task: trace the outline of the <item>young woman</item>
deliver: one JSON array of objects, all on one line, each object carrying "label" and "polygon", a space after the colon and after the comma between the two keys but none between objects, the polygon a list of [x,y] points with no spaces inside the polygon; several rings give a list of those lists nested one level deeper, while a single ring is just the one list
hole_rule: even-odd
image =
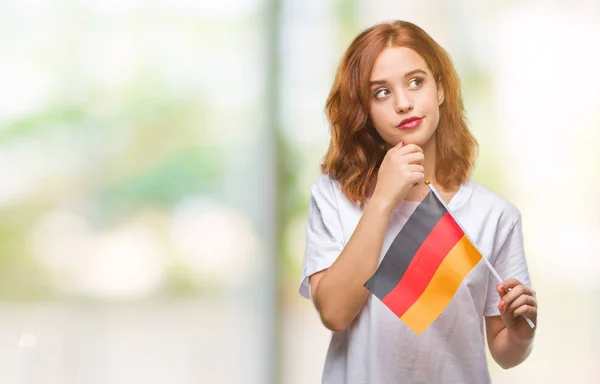
[{"label": "young woman", "polygon": [[[520,213],[510,202],[469,179],[474,162],[476,141],[465,124],[458,76],[446,52],[422,29],[408,22],[399,21],[375,25],[361,33],[351,44],[342,60],[327,102],[326,112],[331,126],[330,146],[322,166],[323,173],[312,187],[307,226],[305,258],[299,290],[303,296],[312,299],[324,325],[333,332],[323,372],[323,383],[335,384],[344,383],[490,383],[486,361],[485,340],[495,361],[503,368],[513,367],[524,361],[531,352],[535,329],[528,326],[522,314],[537,322],[536,294],[529,288],[530,282],[523,246]],[[390,245],[415,208],[429,191],[423,180],[431,182],[479,249],[505,281],[499,285],[482,261],[469,273],[444,311],[422,334],[417,335],[363,286],[375,272]]]}]

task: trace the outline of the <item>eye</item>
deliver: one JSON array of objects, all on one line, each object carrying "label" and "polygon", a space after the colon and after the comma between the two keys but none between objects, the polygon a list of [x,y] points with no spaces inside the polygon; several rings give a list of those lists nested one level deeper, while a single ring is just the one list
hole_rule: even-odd
[{"label": "eye", "polygon": [[412,89],[417,89],[423,84],[424,80],[424,78],[420,77],[418,77],[411,80],[410,80],[409,84],[409,88]]},{"label": "eye", "polygon": [[387,89],[385,88],[381,88],[377,90],[376,90],[374,94],[372,95],[377,99],[382,99],[389,95],[390,93],[391,92]]}]

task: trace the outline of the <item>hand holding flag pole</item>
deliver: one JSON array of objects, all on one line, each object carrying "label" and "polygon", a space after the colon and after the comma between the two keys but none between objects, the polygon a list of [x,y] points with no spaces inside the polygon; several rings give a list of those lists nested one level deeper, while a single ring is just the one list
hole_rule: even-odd
[{"label": "hand holding flag pole", "polygon": [[[465,235],[477,250],[483,257],[482,258],[491,272],[501,284],[503,281],[502,279],[494,268],[489,261],[479,250],[460,223],[452,214],[450,210],[444,201],[435,188],[430,182],[429,180],[426,180],[425,183],[436,196],[441,203],[452,216],[457,225],[461,228]],[[535,328],[535,325],[528,316],[522,315],[528,324],[532,329]]]}]

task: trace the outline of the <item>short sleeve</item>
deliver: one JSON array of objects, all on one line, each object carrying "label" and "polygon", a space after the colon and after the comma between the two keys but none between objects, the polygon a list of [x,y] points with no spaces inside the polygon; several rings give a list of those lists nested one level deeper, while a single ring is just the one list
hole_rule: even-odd
[{"label": "short sleeve", "polygon": [[[514,223],[505,240],[492,263],[493,267],[502,279],[515,278],[531,289],[531,283],[525,255],[522,228],[521,219],[520,214]],[[497,307],[500,300],[496,287],[499,283],[494,275],[490,273],[490,275],[484,312],[484,316],[498,316],[500,313]]]},{"label": "short sleeve", "polygon": [[311,297],[309,282],[309,277],[314,274],[330,267],[337,258],[343,249],[343,233],[335,193],[330,181],[329,188],[319,189],[315,184],[311,189],[311,196],[309,204],[307,224],[306,225],[306,241],[301,279],[299,289],[299,293],[304,297],[310,299]]}]

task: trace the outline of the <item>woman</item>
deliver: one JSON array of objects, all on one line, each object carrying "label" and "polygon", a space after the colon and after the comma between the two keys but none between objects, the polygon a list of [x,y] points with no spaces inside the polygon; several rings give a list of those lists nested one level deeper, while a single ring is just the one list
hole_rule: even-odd
[{"label": "woman", "polygon": [[[535,329],[525,323],[524,314],[537,323],[537,304],[534,292],[528,288],[530,281],[524,252],[519,211],[505,199],[469,179],[474,161],[476,141],[465,124],[458,77],[446,52],[420,28],[408,22],[399,21],[374,26],[361,33],[350,45],[341,63],[328,99],[326,111],[331,125],[331,143],[322,168],[323,174],[311,188],[305,257],[299,293],[313,301],[324,325],[333,332],[323,372],[323,383],[489,383],[490,379],[486,362],[484,324],[490,352],[496,362],[504,368],[515,367],[530,355]],[[431,182],[482,253],[506,281],[498,285],[484,263],[480,262],[467,276],[442,314],[420,336],[414,333],[365,287],[391,243],[416,207],[429,191],[423,180]]]}]

